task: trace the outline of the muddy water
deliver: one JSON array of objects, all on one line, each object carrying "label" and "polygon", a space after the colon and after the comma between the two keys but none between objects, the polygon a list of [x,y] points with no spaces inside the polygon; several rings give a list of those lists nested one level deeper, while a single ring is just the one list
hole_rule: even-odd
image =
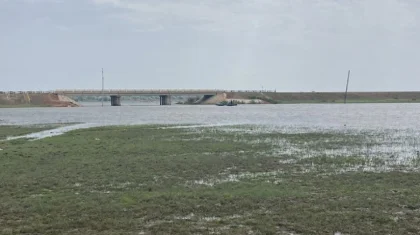
[{"label": "muddy water", "polygon": [[98,125],[156,124],[206,124],[210,125],[255,124],[268,125],[282,127],[293,127],[337,129],[349,128],[364,129],[420,129],[420,104],[300,104],[296,105],[242,105],[235,107],[201,106],[184,106],[180,105],[166,106],[132,106],[110,107],[92,106],[77,108],[24,108],[0,109],[0,125],[12,125],[58,123],[84,123]]},{"label": "muddy water", "polygon": [[297,105],[242,105],[235,107],[201,106],[184,106],[180,105],[166,106],[136,106],[106,107],[94,106],[75,108],[24,108],[0,109],[0,125],[13,125],[59,123],[83,123],[99,125],[159,124],[198,124],[221,125],[244,124],[255,124],[288,127],[296,127],[336,129],[350,128],[363,129],[420,129],[420,104],[349,104],[345,105],[339,104],[299,104]]}]

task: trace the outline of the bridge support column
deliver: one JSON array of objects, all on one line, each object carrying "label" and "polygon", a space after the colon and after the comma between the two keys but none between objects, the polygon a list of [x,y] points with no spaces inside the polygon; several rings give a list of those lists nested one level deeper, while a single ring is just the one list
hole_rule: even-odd
[{"label": "bridge support column", "polygon": [[169,95],[160,95],[160,105],[171,105],[171,96]]},{"label": "bridge support column", "polygon": [[121,106],[121,96],[118,96],[115,95],[111,96],[111,106]]}]

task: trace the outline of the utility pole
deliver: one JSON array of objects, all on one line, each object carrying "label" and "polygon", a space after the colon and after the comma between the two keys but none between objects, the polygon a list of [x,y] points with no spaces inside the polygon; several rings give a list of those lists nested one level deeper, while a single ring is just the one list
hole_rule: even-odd
[{"label": "utility pole", "polygon": [[345,105],[347,102],[347,98],[348,88],[350,76],[350,71],[349,69],[348,74],[347,81],[345,94],[344,101]]},{"label": "utility pole", "polygon": [[101,96],[102,104],[102,108],[104,105],[104,71],[102,67],[102,93],[101,91],[102,98]]}]

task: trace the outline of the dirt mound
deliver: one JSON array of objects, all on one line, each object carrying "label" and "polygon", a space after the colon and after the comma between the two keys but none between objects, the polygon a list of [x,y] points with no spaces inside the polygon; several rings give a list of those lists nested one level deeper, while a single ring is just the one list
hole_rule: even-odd
[{"label": "dirt mound", "polygon": [[50,93],[0,93],[0,105],[11,106],[18,106],[23,105],[34,106],[57,107],[79,107],[80,105],[75,101],[67,97],[56,94]]}]

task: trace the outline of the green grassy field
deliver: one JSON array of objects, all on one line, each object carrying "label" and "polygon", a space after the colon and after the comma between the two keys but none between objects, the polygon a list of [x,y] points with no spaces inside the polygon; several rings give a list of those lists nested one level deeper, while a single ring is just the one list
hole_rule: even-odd
[{"label": "green grassy field", "polygon": [[[420,234],[420,226],[419,143],[414,135],[397,132],[367,132],[307,131],[303,133],[287,133],[254,126],[176,128],[156,126],[132,126],[95,128],[73,131],[61,136],[32,141],[23,139],[0,142],[0,210],[0,234],[252,234],[332,234],[337,231],[343,234]],[[1,132],[12,131],[10,127],[0,127]],[[18,128],[14,133],[20,133]]]}]

